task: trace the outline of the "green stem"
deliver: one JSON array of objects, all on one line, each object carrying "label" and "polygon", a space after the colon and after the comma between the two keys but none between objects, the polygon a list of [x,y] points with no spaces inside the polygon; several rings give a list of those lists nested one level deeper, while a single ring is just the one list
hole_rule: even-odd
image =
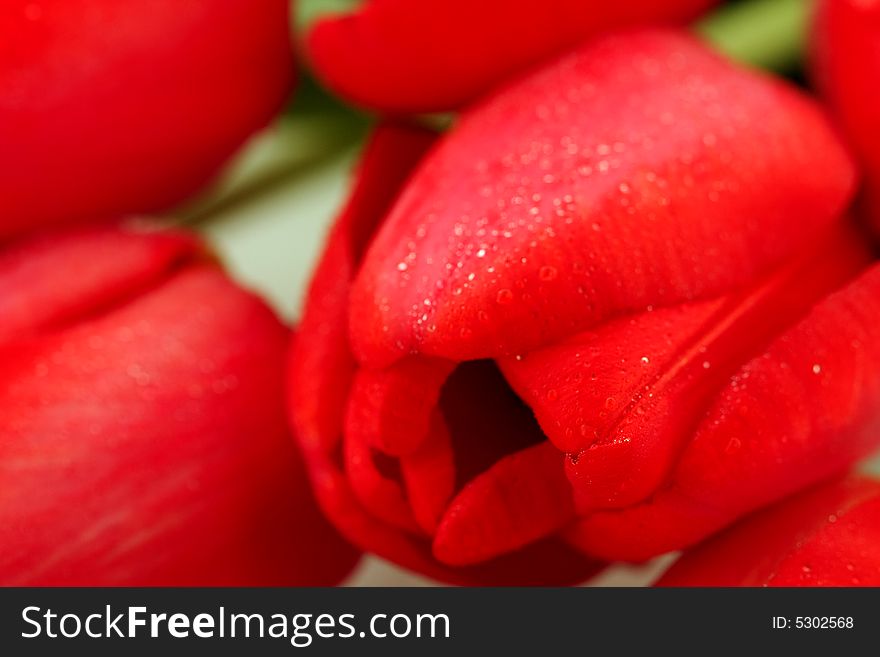
[{"label": "green stem", "polygon": [[[344,13],[351,12],[361,4],[363,0],[296,0],[293,14],[295,30],[298,33],[304,33],[312,23],[320,16],[325,14]],[[420,0],[413,0],[417,2]]]},{"label": "green stem", "polygon": [[714,47],[735,60],[757,67],[784,73],[797,71],[805,53],[810,18],[815,0],[748,0],[722,7],[697,24],[696,31],[710,42]]}]

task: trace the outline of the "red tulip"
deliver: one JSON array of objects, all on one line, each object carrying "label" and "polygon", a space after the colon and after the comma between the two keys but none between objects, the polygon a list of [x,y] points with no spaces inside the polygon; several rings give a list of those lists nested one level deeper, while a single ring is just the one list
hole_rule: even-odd
[{"label": "red tulip", "polygon": [[326,585],[338,582],[350,569],[356,556],[321,517],[311,495],[300,458],[285,428],[282,369],[289,334],[263,303],[231,282],[190,237],[177,233],[137,233],[109,227],[37,238],[10,245],[0,252],[0,476],[0,583],[6,585]]},{"label": "red tulip", "polygon": [[288,0],[186,0],[41,0],[6,0],[0,7],[0,200],[0,238],[42,225],[155,211],[179,202],[202,187],[249,135],[266,124],[281,106],[292,82],[293,65],[288,33]]},{"label": "red tulip", "polygon": [[836,114],[867,172],[865,196],[870,217],[876,227],[880,228],[880,130],[877,125],[880,109],[880,3],[872,0],[822,0],[816,17],[813,54],[815,74],[821,90]]},{"label": "red tulip", "polygon": [[333,234],[313,282],[291,371],[292,412],[325,512],[353,542],[434,577],[458,581],[559,583],[584,577],[592,567],[563,548],[560,538],[598,558],[638,560],[696,542],[748,512],[843,469],[876,446],[880,396],[880,269],[867,271],[868,250],[841,215],[854,190],[854,168],[817,105],[783,84],[725,63],[688,38],[671,32],[638,32],[597,41],[502,90],[463,115],[455,129],[435,145],[397,196],[398,187],[432,138],[412,129],[383,127],[368,150],[357,187]]},{"label": "red tulip", "polygon": [[346,98],[365,107],[395,113],[429,112],[456,109],[505,79],[602,32],[629,25],[685,23],[714,4],[717,0],[613,0],[546,0],[540,3],[521,0],[369,0],[352,13],[320,19],[308,34],[307,51],[316,72],[329,87]]},{"label": "red tulip", "polygon": [[686,554],[657,583],[661,586],[880,586],[880,482],[853,477],[805,492],[746,519]]},{"label": "red tulip", "polygon": [[[290,408],[294,427],[298,432],[320,505],[341,532],[353,543],[409,568],[441,580],[462,584],[558,584],[582,581],[598,567],[558,541],[544,541],[518,554],[506,556],[472,568],[449,568],[432,558],[429,539],[414,530],[415,522],[400,489],[400,464],[365,445],[343,438],[343,420],[349,392],[357,367],[348,342],[348,294],[367,244],[412,168],[436,137],[428,130],[390,125],[379,127],[366,151],[351,198],[335,226],[309,292],[307,307],[290,361]],[[439,477],[441,485],[447,471],[433,463],[428,452],[422,466],[425,495],[430,495],[431,480]],[[409,531],[401,531],[393,516],[406,517]],[[405,419],[392,426],[403,432],[409,429]],[[534,561],[546,564],[539,572],[533,568]]]}]

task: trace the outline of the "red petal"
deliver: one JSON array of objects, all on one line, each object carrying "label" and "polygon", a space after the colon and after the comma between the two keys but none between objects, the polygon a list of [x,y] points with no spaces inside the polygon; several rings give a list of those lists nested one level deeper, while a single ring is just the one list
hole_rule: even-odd
[{"label": "red petal", "polygon": [[818,107],[783,84],[731,66],[685,36],[645,31],[599,40],[508,87],[468,112],[421,166],[370,246],[352,292],[352,340],[357,358],[373,367],[383,366],[413,352],[459,360],[524,353],[599,324],[618,314],[716,295],[745,284],[788,257],[838,219],[853,189],[854,169]]},{"label": "red petal", "polygon": [[826,236],[751,290],[717,301],[666,308],[605,324],[597,330],[571,338],[562,345],[540,350],[520,359],[508,359],[502,364],[507,377],[534,411],[549,437],[570,454],[567,472],[579,495],[581,511],[622,507],[644,501],[662,485],[713,399],[747,359],[767,346],[778,334],[802,318],[816,302],[857,274],[869,262],[870,254],[863,237],[844,224],[834,234]]},{"label": "red petal", "polygon": [[875,82],[880,79],[880,4],[861,0],[821,0],[816,16],[813,49],[814,72],[823,94],[834,110],[868,174],[866,197],[874,226],[880,228],[880,132],[877,128],[877,118],[880,114],[880,88]]},{"label": "red petal", "polygon": [[[3,482],[0,522],[0,581],[7,585],[324,585],[336,583],[349,571],[357,556],[318,514],[300,459],[285,427],[281,362],[289,334],[260,300],[238,288],[213,266],[189,265],[99,314],[47,333],[9,341],[0,350],[0,407],[4,419],[0,432],[0,478]],[[131,244],[124,236],[117,241],[104,237],[83,244]],[[60,253],[76,253],[69,240],[61,241]],[[39,243],[40,258],[50,258],[47,244]],[[166,237],[150,236],[161,246]],[[97,262],[107,254],[94,253]]]},{"label": "red petal", "polygon": [[[464,584],[525,585],[558,585],[582,582],[602,567],[557,540],[539,541],[525,549],[473,567],[453,568],[442,565],[433,557],[429,541],[379,520],[364,509],[344,472],[339,450],[342,439],[342,418],[355,367],[348,345],[347,308],[348,284],[358,262],[360,252],[406,174],[406,170],[430,142],[429,132],[387,125],[380,128],[368,148],[354,194],[333,233],[310,290],[307,307],[290,365],[289,380],[291,387],[289,411],[302,440],[312,481],[321,507],[338,529],[353,543],[391,561],[441,581]],[[448,434],[436,429],[421,447],[401,460],[401,468],[406,487],[406,495],[423,530],[431,532],[453,489],[455,475],[450,452],[443,447]],[[431,477],[420,476],[429,467]],[[439,484],[434,491],[427,490],[435,482]]]},{"label": "red petal", "polygon": [[723,533],[702,544],[682,557],[658,582],[657,586],[880,586],[880,484],[866,479],[851,478],[811,490],[747,518]]},{"label": "red petal", "polygon": [[451,567],[443,565],[433,557],[430,545],[427,541],[397,530],[367,514],[358,503],[343,475],[328,457],[316,453],[309,463],[316,491],[323,510],[347,539],[367,550],[406,568],[440,581],[452,584],[476,586],[562,586],[584,582],[603,568],[603,564],[590,560],[557,539],[547,539],[533,543],[525,548],[475,566]]},{"label": "red petal", "polygon": [[570,538],[587,552],[607,558],[638,560],[690,545],[749,512],[838,473],[876,448],[880,439],[880,342],[876,333],[880,322],[880,267],[874,267],[851,284],[820,302],[805,319],[775,340],[763,353],[743,366],[715,400],[681,456],[667,484],[649,502],[622,510],[595,513],[579,522]]},{"label": "red petal", "polygon": [[345,458],[345,471],[351,485],[361,504],[375,517],[406,531],[419,533],[419,527],[405,497],[399,472],[393,472],[396,467],[399,471],[399,464],[394,460],[372,449],[360,434],[347,432],[344,440]]},{"label": "red petal", "polygon": [[430,535],[434,534],[441,517],[456,489],[456,475],[455,458],[450,438],[446,424],[439,410],[435,410],[432,416],[430,433],[431,439],[425,441],[418,450],[400,460],[407,493],[407,498],[417,521],[424,532]]},{"label": "red petal", "polygon": [[400,456],[411,454],[429,438],[432,416],[439,400],[442,385],[455,367],[454,362],[436,359],[412,358],[400,362],[391,367],[380,370],[360,369],[355,377],[351,388],[346,426],[346,435],[356,435],[365,442],[391,455]]},{"label": "red petal", "polygon": [[562,454],[547,441],[502,458],[487,471],[470,482],[449,506],[438,528],[433,545],[434,554],[442,562],[454,565],[477,563],[517,549],[556,532],[574,519],[575,511],[571,488],[564,474]]},{"label": "red petal", "polygon": [[0,213],[0,238],[51,223],[112,218],[123,215],[153,212],[176,204],[202,187],[244,140],[268,123],[283,104],[293,77],[287,0],[229,0],[219,3],[208,0],[189,0],[183,7],[178,0],[91,0],[87,2],[7,0],[0,7],[0,88],[6,90],[0,102]]},{"label": "red petal", "polygon": [[328,86],[350,100],[373,109],[395,113],[429,112],[453,109],[478,96],[508,76],[567,49],[596,34],[626,25],[683,23],[716,2],[712,0],[618,0],[612,3],[601,0],[551,0],[542,4],[520,0],[482,0],[477,3],[464,0],[370,0],[350,14],[320,19],[308,35],[308,51],[313,67]]},{"label": "red petal", "polygon": [[108,228],[66,232],[13,243],[0,252],[0,343],[26,334],[57,328],[122,301],[169,276],[182,264],[199,256],[202,249],[192,236],[174,232],[146,233]]},{"label": "red petal", "polygon": [[365,247],[412,168],[436,138],[435,133],[405,125],[383,124],[378,127],[366,148],[351,195],[330,236],[327,246],[311,283],[304,313],[289,365],[289,407],[296,432],[305,449],[332,450],[341,438],[347,400],[356,365],[348,345],[348,319],[347,307],[350,285]]}]

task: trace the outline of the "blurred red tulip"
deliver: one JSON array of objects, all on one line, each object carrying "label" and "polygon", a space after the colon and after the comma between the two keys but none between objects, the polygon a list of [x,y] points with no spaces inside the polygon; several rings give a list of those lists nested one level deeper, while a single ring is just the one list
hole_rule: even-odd
[{"label": "blurred red tulip", "polygon": [[187,0],[40,0],[6,0],[0,7],[0,200],[0,238],[43,225],[156,211],[178,203],[202,187],[248,136],[265,125],[281,106],[292,82],[293,62],[288,33],[289,0]]},{"label": "blurred red tulip", "polygon": [[596,566],[563,546],[563,538],[588,556],[635,561],[694,543],[750,511],[839,472],[877,446],[880,399],[880,269],[867,269],[871,257],[859,234],[841,218],[854,190],[855,170],[817,105],[786,85],[726,63],[684,35],[645,31],[602,39],[505,88],[466,113],[404,180],[433,138],[414,129],[383,127],[368,149],[354,194],[333,233],[312,285],[291,370],[291,413],[325,512],[352,542],[445,581],[556,584],[581,580]]},{"label": "blurred red tulip", "polygon": [[307,51],[317,75],[335,92],[364,107],[394,113],[430,112],[457,109],[508,77],[572,47],[590,37],[622,26],[684,23],[715,4],[718,0],[615,0],[545,0],[541,2],[522,0],[369,0],[352,13],[320,19],[308,33]]},{"label": "blurred red tulip", "polygon": [[819,587],[880,586],[880,482],[853,477],[805,492],[750,517],[687,553],[658,581],[657,586],[806,586]]},{"label": "blurred red tulip", "polygon": [[283,361],[289,334],[263,303],[231,282],[190,237],[179,233],[140,233],[110,227],[36,238],[12,244],[0,252],[0,475],[0,582],[4,585],[329,585],[337,582],[351,569],[357,554],[331,530],[315,506],[297,450],[286,429],[283,399]]},{"label": "blurred red tulip", "polygon": [[865,195],[869,216],[876,229],[880,229],[880,129],[877,124],[880,119],[880,2],[873,0],[821,0],[816,18],[813,49],[814,73],[820,89],[841,122],[843,129],[861,160],[867,175]]}]

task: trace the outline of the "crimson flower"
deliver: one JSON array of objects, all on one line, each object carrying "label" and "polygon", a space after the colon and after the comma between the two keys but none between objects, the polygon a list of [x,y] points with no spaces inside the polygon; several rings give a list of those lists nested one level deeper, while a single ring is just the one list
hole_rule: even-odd
[{"label": "crimson flower", "polygon": [[190,236],[178,233],[141,233],[106,227],[16,241],[0,252],[0,478],[0,584],[11,585],[328,585],[338,582],[352,567],[357,554],[334,533],[315,506],[297,450],[286,429],[282,387],[288,332],[261,301],[233,284]]},{"label": "crimson flower", "polygon": [[424,130],[387,125],[379,129],[366,153],[352,198],[333,231],[311,288],[291,365],[291,411],[320,503],[345,536],[366,550],[446,581],[554,584],[581,580],[596,567],[591,558],[639,560],[695,543],[751,511],[843,470],[877,446],[880,399],[880,270],[872,268],[864,241],[843,217],[855,186],[855,170],[818,105],[783,83],[737,68],[680,33],[640,31],[600,39],[500,90],[464,113],[452,131],[436,143]]},{"label": "crimson flower", "polygon": [[875,227],[880,227],[880,131],[877,126],[880,115],[880,88],[877,83],[880,78],[880,3],[861,0],[823,0],[816,15],[813,54],[815,76],[822,92],[835,112],[861,160],[867,174],[865,195],[870,217]]},{"label": "crimson flower", "polygon": [[715,4],[717,0],[546,0],[537,3],[525,0],[369,0],[352,13],[323,18],[308,32],[306,48],[314,70],[329,87],[347,99],[366,107],[393,113],[433,112],[458,108],[506,78],[549,57],[557,55],[588,38],[618,27],[651,24],[682,24]]},{"label": "crimson flower", "polygon": [[800,494],[744,520],[686,554],[659,580],[658,586],[880,586],[880,482],[858,477],[850,477]]},{"label": "crimson flower", "polygon": [[2,202],[0,238],[44,225],[157,211],[179,202],[200,188],[251,133],[264,126],[282,105],[292,81],[293,65],[288,33],[288,0],[186,0],[41,0],[5,0],[0,7],[0,198]]}]

